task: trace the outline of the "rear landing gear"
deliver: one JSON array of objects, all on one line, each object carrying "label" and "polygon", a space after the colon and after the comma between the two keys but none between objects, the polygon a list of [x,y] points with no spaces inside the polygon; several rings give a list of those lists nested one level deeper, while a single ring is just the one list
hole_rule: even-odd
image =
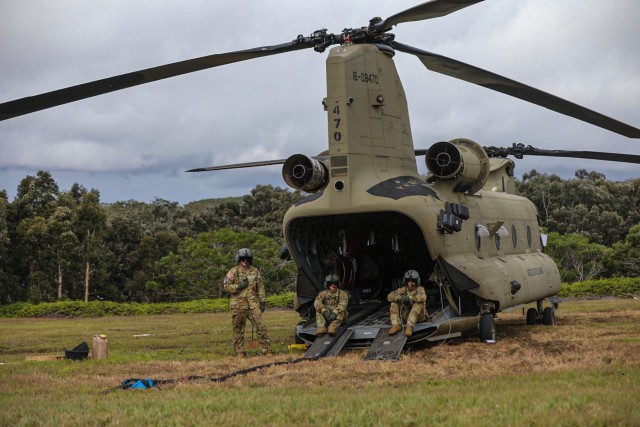
[{"label": "rear landing gear", "polygon": [[495,321],[493,315],[490,313],[486,313],[481,316],[479,327],[479,335],[480,341],[487,343],[496,343],[496,334]]},{"label": "rear landing gear", "polygon": [[543,310],[542,317],[542,324],[545,325],[549,326],[551,325],[555,325],[555,321],[554,310],[552,307],[547,307]]},{"label": "rear landing gear", "polygon": [[542,299],[537,302],[537,308],[529,308],[526,313],[526,324],[529,325],[544,324],[542,325],[548,326],[555,325],[555,308],[557,307],[557,303],[552,307],[542,308]]}]

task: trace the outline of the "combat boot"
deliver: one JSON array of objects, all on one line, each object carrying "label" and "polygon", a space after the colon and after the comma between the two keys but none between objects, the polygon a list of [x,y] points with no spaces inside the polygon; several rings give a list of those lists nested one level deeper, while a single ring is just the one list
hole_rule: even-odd
[{"label": "combat boot", "polygon": [[393,335],[397,333],[402,329],[400,325],[394,325],[389,329],[388,333],[389,335]]},{"label": "combat boot", "polygon": [[318,336],[323,335],[327,333],[327,328],[324,326],[320,326],[316,328],[316,333]]},{"label": "combat boot", "polygon": [[405,329],[405,334],[407,337],[411,337],[412,335],[413,330],[411,325],[407,325]]},{"label": "combat boot", "polygon": [[332,336],[336,334],[336,330],[337,326],[336,327],[336,322],[334,321],[335,322],[331,322],[328,329],[328,334]]}]

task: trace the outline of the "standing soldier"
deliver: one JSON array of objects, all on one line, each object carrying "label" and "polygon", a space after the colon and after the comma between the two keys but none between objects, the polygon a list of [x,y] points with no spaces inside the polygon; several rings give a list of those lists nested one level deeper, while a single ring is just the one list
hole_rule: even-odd
[{"label": "standing soldier", "polygon": [[419,273],[415,270],[408,270],[404,275],[404,280],[405,286],[391,292],[388,296],[388,301],[391,302],[390,313],[392,326],[387,333],[390,335],[394,335],[402,329],[401,324],[401,319],[406,319],[407,323],[405,334],[408,338],[412,335],[415,324],[426,320],[427,316],[426,307],[426,293],[424,288],[420,284],[420,278]]},{"label": "standing soldier", "polygon": [[347,317],[348,293],[340,289],[340,281],[338,275],[331,274],[325,277],[324,290],[319,293],[314,302],[314,307],[316,311],[316,317],[317,327],[316,334],[319,336],[328,333],[335,336],[336,330]]},{"label": "standing soldier", "polygon": [[226,276],[224,282],[224,290],[231,294],[230,309],[232,315],[233,341],[234,350],[237,356],[246,357],[246,352],[244,348],[244,333],[247,317],[251,322],[257,331],[263,355],[271,355],[270,346],[267,330],[262,319],[262,314],[265,309],[265,289],[262,277],[258,269],[251,265],[253,258],[250,249],[243,248],[238,251],[236,258],[237,266],[231,269]]}]

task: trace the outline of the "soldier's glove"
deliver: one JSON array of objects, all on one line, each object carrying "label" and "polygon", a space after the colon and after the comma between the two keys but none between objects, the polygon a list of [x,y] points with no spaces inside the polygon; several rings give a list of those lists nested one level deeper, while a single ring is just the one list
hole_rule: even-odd
[{"label": "soldier's glove", "polygon": [[410,302],[409,295],[405,295],[407,294],[403,295],[402,295],[400,299],[401,304],[405,305],[409,305]]},{"label": "soldier's glove", "polygon": [[266,302],[262,301],[264,302],[260,302],[260,311],[263,313],[265,310],[266,306]]},{"label": "soldier's glove", "polygon": [[238,284],[237,288],[239,292],[240,291],[243,290],[247,288],[249,284],[248,279],[246,277]]},{"label": "soldier's glove", "polygon": [[337,318],[337,314],[335,313],[331,313],[329,319],[326,319],[330,322],[335,321]]},{"label": "soldier's glove", "polygon": [[331,314],[332,313],[328,310],[326,310],[322,313],[323,315],[323,316],[327,322],[330,322]]}]

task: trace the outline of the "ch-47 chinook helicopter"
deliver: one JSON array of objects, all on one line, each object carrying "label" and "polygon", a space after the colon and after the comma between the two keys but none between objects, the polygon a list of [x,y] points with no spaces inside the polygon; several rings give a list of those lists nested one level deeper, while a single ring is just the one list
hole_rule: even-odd
[{"label": "ch-47 chinook helicopter", "polygon": [[[286,159],[193,169],[204,171],[283,164],[283,179],[292,187],[308,194],[288,210],[282,223],[288,252],[298,266],[296,309],[306,318],[296,328],[296,338],[307,343],[316,341],[312,304],[327,274],[337,272],[350,295],[349,318],[342,344],[348,347],[367,347],[390,326],[386,294],[402,285],[403,272],[410,269],[418,270],[428,295],[428,320],[416,325],[408,342],[441,340],[478,329],[482,341],[496,341],[495,317],[498,312],[536,301],[537,305],[526,313],[527,324],[554,324],[555,301],[545,308],[543,301],[556,295],[561,284],[558,269],[545,250],[534,203],[515,194],[514,163],[507,156],[535,155],[569,157],[640,163],[640,156],[600,152],[541,150],[519,144],[504,148],[484,147],[468,138],[434,143],[429,149],[416,149],[413,143],[405,94],[392,58],[398,52],[414,55],[430,70],[513,96],[631,138],[640,138],[640,129],[534,88],[465,63],[398,42],[390,31],[397,24],[442,17],[483,0],[431,0],[384,19],[373,17],[365,27],[349,28],[335,35],[323,29],[282,44],[212,55],[155,67],[0,104],[0,116],[2,120],[142,84],[218,66],[305,49],[323,52],[332,45],[326,61],[327,92],[322,104],[328,116],[328,150],[314,156],[296,154]],[[415,156],[425,156],[428,173],[425,177],[418,172]]]}]

